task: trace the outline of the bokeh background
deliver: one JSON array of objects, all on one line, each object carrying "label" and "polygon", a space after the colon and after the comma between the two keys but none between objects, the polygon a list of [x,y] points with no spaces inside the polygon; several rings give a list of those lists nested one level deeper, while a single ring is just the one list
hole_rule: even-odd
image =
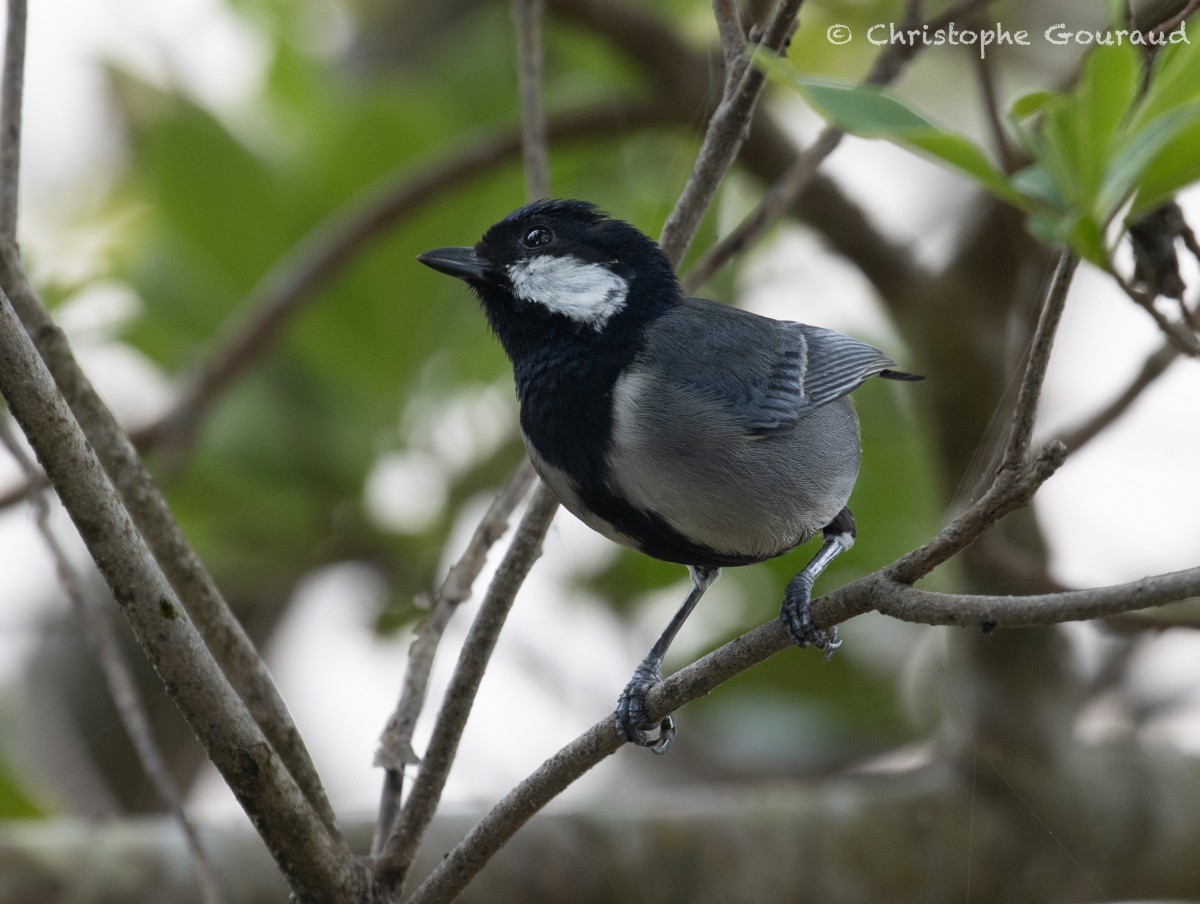
[{"label": "bokeh background", "polygon": [[[512,134],[517,121],[516,54],[507,4],[469,0],[391,4],[354,0],[105,0],[41,0],[30,13],[20,238],[30,271],[99,389],[133,432],[166,414],[193,373],[330,227],[360,208]],[[428,247],[469,243],[524,199],[519,156],[504,151],[437,182],[298,305],[277,338],[201,412],[158,432],[146,455],[181,524],[266,655],[341,812],[369,814],[379,792],[373,745],[396,698],[420,597],[435,588],[520,454],[510,370],[468,292],[413,260]],[[837,328],[879,345],[927,384],[865,386],[855,397],[863,425],[863,472],[853,499],[860,540],[820,581],[828,589],[881,566],[935,533],[988,471],[1049,259],[1008,215],[953,175],[884,143],[845,139],[799,212],[705,287],[703,294],[762,313]],[[811,652],[787,651],[678,713],[681,734],[665,759],[623,751],[569,792],[577,802],[654,787],[733,784],[819,775],[866,762],[893,769],[929,758],[944,737],[970,736],[988,719],[979,686],[1025,685],[1029,657],[999,655],[1007,643],[1042,649],[1071,680],[1061,717],[1074,740],[1134,739],[1200,755],[1200,650],[1192,628],[1132,623],[988,638],[865,616],[843,626],[844,647],[828,665]],[[686,589],[686,571],[619,550],[561,512],[507,627],[469,726],[448,794],[463,806],[492,800],[604,713]],[[1179,361],[1118,422],[1072,458],[1039,494],[1033,515],[1010,519],[990,542],[934,577],[929,586],[1011,593],[1098,585],[1195,565],[1200,556],[1199,366]],[[671,36],[651,52],[618,37],[602,2],[549,0],[546,27],[546,97],[552,124],[598,107],[626,112],[601,130],[572,129],[551,151],[553,193],[587,199],[656,235],[692,167],[707,88],[720,77],[705,57],[716,37],[707,3],[673,0],[633,9]],[[23,502],[0,509],[0,817],[113,816],[160,812],[83,645]],[[1084,420],[1123,389],[1162,339],[1151,321],[1102,275],[1084,266],[1074,287],[1048,381],[1039,434],[1050,437]],[[992,4],[978,21],[1031,32],[1032,45],[990,51],[985,69],[1002,104],[1028,89],[1068,85],[1086,48],[1040,40],[1049,25],[1104,28],[1104,3]],[[782,588],[812,550],[725,574],[684,630],[667,664],[688,661],[775,614]],[[881,50],[863,38],[869,25],[902,20],[901,3],[807,3],[790,56],[800,70],[846,80],[861,78]],[[793,94],[770,88],[773,135],[755,135],[704,224],[692,256],[735,225],[759,197],[782,138],[810,141],[822,124]],[[910,62],[896,88],[935,120],[987,139],[975,50],[933,46]],[[144,664],[143,693],[163,747],[198,819],[238,820],[237,809]],[[446,637],[434,676],[443,683],[473,606],[468,603]],[[18,468],[0,454],[0,495],[20,485]],[[856,37],[842,46],[826,39],[829,26],[845,23]],[[1200,220],[1200,194],[1180,199],[1190,220]],[[936,300],[921,307],[911,293],[937,283]],[[1200,275],[1193,260],[1183,270],[1194,298]]]}]

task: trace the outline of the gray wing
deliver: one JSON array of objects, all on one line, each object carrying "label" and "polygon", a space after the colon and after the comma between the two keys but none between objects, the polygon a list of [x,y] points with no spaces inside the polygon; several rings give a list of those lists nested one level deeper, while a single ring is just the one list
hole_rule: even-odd
[{"label": "gray wing", "polygon": [[658,319],[649,332],[643,361],[667,380],[694,388],[720,405],[746,434],[761,436],[792,429],[813,409],[845,396],[873,375],[890,374],[894,362],[874,347],[834,331],[798,323],[777,321],[703,299],[687,299],[682,306]]}]

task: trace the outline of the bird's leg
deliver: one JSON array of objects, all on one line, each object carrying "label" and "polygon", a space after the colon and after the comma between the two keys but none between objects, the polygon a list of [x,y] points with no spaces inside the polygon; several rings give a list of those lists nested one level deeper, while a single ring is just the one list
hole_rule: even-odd
[{"label": "bird's leg", "polygon": [[827,661],[841,644],[836,625],[827,631],[813,624],[811,616],[811,594],[815,581],[838,554],[851,548],[856,536],[854,520],[848,508],[843,508],[830,524],[823,528],[824,542],[817,554],[787,585],[780,613],[780,617],[793,643],[801,647],[812,645],[824,651]]},{"label": "bird's leg", "polygon": [[657,737],[649,734],[656,726],[647,716],[645,705],[646,694],[662,680],[661,666],[667,650],[678,632],[702,596],[720,574],[719,568],[689,567],[692,579],[692,587],[684,601],[649,652],[636,669],[619,697],[615,717],[617,732],[625,740],[650,749],[657,755],[665,752],[676,732],[671,715],[665,716],[657,726],[659,731]]}]

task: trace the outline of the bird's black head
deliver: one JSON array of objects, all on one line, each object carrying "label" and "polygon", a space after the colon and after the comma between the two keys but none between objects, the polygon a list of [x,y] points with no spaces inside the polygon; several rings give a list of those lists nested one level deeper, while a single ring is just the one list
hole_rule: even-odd
[{"label": "bird's black head", "polygon": [[633,226],[606,215],[590,203],[571,200],[541,200],[520,208],[490,228],[473,248],[443,248],[421,254],[417,259],[434,269],[465,280],[477,292],[490,323],[513,360],[557,338],[587,341],[629,333],[680,301],[680,291],[672,268],[656,244]]}]

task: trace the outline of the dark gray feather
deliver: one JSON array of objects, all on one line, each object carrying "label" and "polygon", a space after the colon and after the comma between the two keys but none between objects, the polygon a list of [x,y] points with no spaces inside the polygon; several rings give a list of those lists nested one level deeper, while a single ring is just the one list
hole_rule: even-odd
[{"label": "dark gray feather", "polygon": [[807,368],[802,376],[800,386],[802,394],[811,405],[821,405],[848,394],[869,378],[891,368],[895,362],[870,345],[831,330],[800,324],[788,324],[800,332],[807,349]]},{"label": "dark gray feather", "polygon": [[760,436],[791,429],[813,409],[847,395],[868,378],[888,370],[895,363],[872,346],[833,331],[798,323],[776,321],[704,299],[686,299],[682,306],[661,316],[648,330],[642,360],[663,379],[712,398],[747,434]]}]

